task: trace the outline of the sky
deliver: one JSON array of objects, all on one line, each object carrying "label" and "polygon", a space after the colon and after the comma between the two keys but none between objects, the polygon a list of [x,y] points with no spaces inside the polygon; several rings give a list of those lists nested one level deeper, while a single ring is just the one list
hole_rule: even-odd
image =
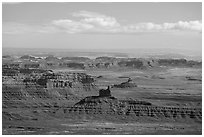
[{"label": "sky", "polygon": [[70,49],[136,49],[140,48],[149,49],[169,48],[176,49],[180,49],[196,51],[202,53],[202,3],[200,2],[163,3],[155,2],[147,2],[143,3],[135,2],[103,2],[97,2],[93,3],[87,2],[81,3],[83,2],[51,3],[45,2],[33,3],[30,2],[26,3],[2,3],[2,41],[3,47],[28,48],[47,48]]}]

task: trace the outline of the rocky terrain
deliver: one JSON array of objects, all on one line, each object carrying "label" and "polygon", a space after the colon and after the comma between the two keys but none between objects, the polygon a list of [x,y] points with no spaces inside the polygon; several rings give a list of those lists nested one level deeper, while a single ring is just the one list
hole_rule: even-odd
[{"label": "rocky terrain", "polygon": [[2,67],[2,122],[3,134],[202,134],[202,80],[201,71],[202,62],[182,59],[154,59],[132,58],[99,57],[94,59],[90,59],[86,57],[63,57],[61,58],[53,56],[41,57],[36,57],[28,55],[19,57],[7,56],[3,56]]},{"label": "rocky terrain", "polygon": [[148,120],[149,119],[154,119],[166,121],[176,120],[177,121],[191,120],[197,122],[201,122],[202,120],[202,112],[201,108],[175,107],[160,107],[152,105],[148,102],[141,101],[117,100],[116,98],[112,97],[97,97],[91,96],[93,97],[88,97],[74,105],[72,108],[68,109],[69,113],[74,113],[74,115],[78,114],[95,115],[95,117],[98,117],[106,115],[111,119],[122,119],[126,121],[138,121],[142,120],[140,118]]},{"label": "rocky terrain", "polygon": [[94,59],[90,59],[86,57],[64,57],[60,58],[53,56],[48,56],[43,58],[41,57],[35,57],[30,55],[26,55],[16,58],[14,58],[8,55],[2,56],[3,60],[3,67],[6,68],[38,68],[45,69],[64,68],[85,69],[104,69],[127,68],[142,69],[146,69],[154,67],[166,66],[181,67],[201,67],[202,65],[201,61],[197,61],[182,59],[163,59],[143,58],[125,58],[105,57],[107,56],[102,57],[98,57]]}]

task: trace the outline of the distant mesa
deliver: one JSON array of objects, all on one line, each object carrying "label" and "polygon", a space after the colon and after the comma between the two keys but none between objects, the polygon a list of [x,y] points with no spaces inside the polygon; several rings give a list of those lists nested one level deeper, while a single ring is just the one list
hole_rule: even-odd
[{"label": "distant mesa", "polygon": [[98,76],[96,77],[98,78],[102,78],[104,77],[100,75]]},{"label": "distant mesa", "polygon": [[23,55],[25,56],[21,56],[20,59],[33,60],[35,60],[35,57],[28,55]]},{"label": "distant mesa", "polygon": [[58,61],[60,59],[52,55],[49,56],[44,59],[47,61]]},{"label": "distant mesa", "polygon": [[124,76],[120,76],[117,78],[128,78],[130,77]]},{"label": "distant mesa", "polygon": [[190,81],[198,81],[202,82],[202,79],[193,77],[191,76],[186,76],[186,79]]},{"label": "distant mesa", "polygon": [[2,58],[5,59],[10,59],[12,57],[8,55],[3,55]]},{"label": "distant mesa", "polygon": [[133,82],[131,78],[129,78],[128,81],[124,82],[123,82],[120,84],[115,84],[111,87],[120,88],[130,88],[137,87],[137,84]]},{"label": "distant mesa", "polygon": [[[28,64],[27,68],[31,67],[43,69],[63,68],[86,69],[136,69],[143,70],[156,68],[171,67],[193,67],[197,68],[198,67],[202,67],[202,63],[201,61],[197,61],[182,59],[160,59],[156,58],[152,59],[146,58],[120,58],[104,56],[95,58],[96,59],[91,59],[87,57],[62,57],[62,58],[51,55],[42,58],[40,57],[29,55],[24,55],[18,58],[16,58],[13,56],[4,55],[3,57],[2,55],[2,64],[7,68],[16,68],[16,66],[11,64],[15,63],[13,62],[17,63],[20,68],[24,68],[26,66],[21,64]],[[33,63],[36,63],[36,65],[29,65]]]},{"label": "distant mesa", "polygon": [[62,57],[61,60],[66,61],[83,61],[81,62],[89,61],[91,59],[87,57]]},{"label": "distant mesa", "polygon": [[202,62],[195,61],[191,60],[187,61],[186,59],[159,59],[158,61],[159,65],[166,66],[175,66],[186,67],[201,66],[202,66]]},{"label": "distant mesa", "polygon": [[60,67],[65,67],[79,69],[85,69],[85,65],[82,63],[71,62],[69,63],[60,63]]},{"label": "distant mesa", "polygon": [[117,58],[113,57],[101,56],[103,57],[97,57],[96,60],[106,61],[115,60]]}]

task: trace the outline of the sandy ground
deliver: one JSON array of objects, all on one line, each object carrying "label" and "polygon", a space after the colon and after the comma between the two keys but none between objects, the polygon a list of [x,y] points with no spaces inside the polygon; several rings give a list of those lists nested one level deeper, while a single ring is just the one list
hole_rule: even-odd
[{"label": "sandy ground", "polygon": [[10,123],[12,124],[11,126],[9,122],[6,124],[10,126],[4,128],[3,126],[3,134],[36,134],[34,135],[41,134],[51,135],[56,134],[94,134],[94,135],[109,134],[117,135],[124,134],[139,134],[152,135],[156,134],[171,135],[175,134],[190,135],[198,135],[202,133],[202,129],[200,124],[190,123],[184,124],[186,123],[166,122],[147,122],[149,123],[144,122],[124,123],[113,122],[105,121],[90,121],[86,120],[85,122],[81,121],[73,121],[65,119],[54,119],[52,120],[48,120],[33,122],[35,121],[25,121],[27,122],[22,121],[14,123]]}]

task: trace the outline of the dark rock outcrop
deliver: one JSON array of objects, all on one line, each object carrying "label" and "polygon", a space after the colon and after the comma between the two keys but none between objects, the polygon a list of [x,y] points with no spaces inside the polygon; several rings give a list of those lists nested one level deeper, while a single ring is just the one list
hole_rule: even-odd
[{"label": "dark rock outcrop", "polygon": [[106,89],[100,89],[99,92],[99,97],[110,97],[111,95],[110,86],[107,86],[109,87],[105,90]]}]

